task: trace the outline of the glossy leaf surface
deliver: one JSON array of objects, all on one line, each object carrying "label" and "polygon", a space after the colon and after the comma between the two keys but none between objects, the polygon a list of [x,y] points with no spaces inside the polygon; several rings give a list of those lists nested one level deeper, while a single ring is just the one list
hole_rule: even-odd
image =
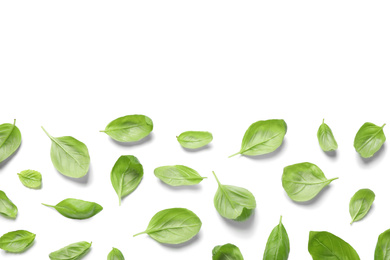
[{"label": "glossy leaf surface", "polygon": [[164,166],[156,168],[154,171],[155,176],[165,183],[172,186],[194,185],[199,183],[206,177],[201,177],[198,172],[193,169],[186,166],[180,165],[175,165],[173,166]]},{"label": "glossy leaf surface", "polygon": [[118,118],[110,122],[102,132],[106,133],[108,135],[113,139],[120,142],[133,142],[138,141],[144,138],[150,134],[153,129],[153,124],[152,120],[148,117],[143,115],[128,115],[123,117]]},{"label": "glossy leaf surface", "polygon": [[374,260],[390,260],[390,229],[387,230],[379,235],[375,250],[375,255]]},{"label": "glossy leaf surface", "polygon": [[20,131],[16,125],[15,126],[16,121],[15,119],[13,124],[6,123],[0,125],[0,163],[7,159],[10,156],[18,149],[21,143],[21,135]]},{"label": "glossy leaf surface", "polygon": [[372,157],[382,146],[386,140],[383,130],[385,124],[380,127],[372,123],[365,123],[358,131],[355,137],[354,144],[355,150],[359,153],[361,157],[366,158]]},{"label": "glossy leaf surface", "polygon": [[213,136],[210,132],[202,131],[187,131],[182,133],[176,138],[182,147],[190,149],[197,149],[202,147],[208,144],[213,140]]},{"label": "glossy leaf surface", "polygon": [[29,248],[29,247],[33,242],[35,239],[36,235],[28,231],[24,230],[18,230],[16,231],[10,232],[5,234],[1,237],[0,238],[0,248],[8,252],[15,253],[19,253],[24,251]]},{"label": "glossy leaf surface", "polygon": [[88,173],[90,162],[90,158],[87,146],[83,143],[74,138],[69,136],[59,137],[53,137],[42,127],[45,132],[52,142],[51,151],[51,159],[54,166],[60,173],[66,176],[73,178],[80,178],[84,176]]},{"label": "glossy leaf surface", "polygon": [[56,205],[55,206],[44,204],[43,205],[54,208],[55,209],[62,215],[68,218],[75,219],[87,219],[92,217],[99,213],[103,208],[102,206],[94,202],[92,202],[76,199],[69,198],[60,202]]},{"label": "glossy leaf surface", "polygon": [[282,183],[283,187],[287,193],[290,198],[295,201],[301,202],[310,200],[314,198],[324,187],[328,185],[334,180],[339,178],[327,179],[321,169],[317,166],[311,163],[305,162],[288,166],[284,168],[282,179]]},{"label": "glossy leaf surface", "polygon": [[369,211],[375,199],[375,195],[374,192],[369,189],[362,189],[358,191],[357,191],[351,199],[350,202],[349,206],[349,210],[352,220],[351,219],[351,224],[364,218]]},{"label": "glossy leaf surface", "polygon": [[37,189],[41,187],[42,179],[42,175],[38,171],[30,170],[25,170],[17,174],[22,184],[28,188]]},{"label": "glossy leaf surface", "polygon": [[326,152],[331,151],[337,150],[338,146],[332,131],[328,125],[324,123],[324,119],[323,122],[320,126],[317,133],[317,137],[319,142],[319,144],[322,150]]},{"label": "glossy leaf surface", "polygon": [[6,217],[13,218],[13,219],[16,218],[18,211],[18,209],[16,205],[8,198],[4,192],[0,190],[0,214]]},{"label": "glossy leaf surface", "polygon": [[290,249],[289,238],[286,230],[283,224],[282,223],[282,217],[280,217],[280,221],[278,225],[273,229],[268,239],[264,253],[263,258],[263,260],[287,260],[289,255]]},{"label": "glossy leaf surface", "polygon": [[229,243],[230,244],[227,244],[219,246],[215,246],[212,252],[212,260],[244,260],[244,259],[239,248],[238,247],[234,245]]},{"label": "glossy leaf surface", "polygon": [[54,252],[50,253],[49,258],[52,260],[79,260],[83,258],[89,251],[90,248],[92,244],[84,241],[76,243],[74,243],[69,245]]},{"label": "glossy leaf surface", "polygon": [[126,196],[133,192],[138,186],[142,179],[144,172],[143,167],[136,157],[131,155],[127,155],[125,156],[121,156],[116,162],[111,172],[111,181],[112,185],[118,196],[119,200],[119,204],[121,204],[121,199]]},{"label": "glossy leaf surface", "polygon": [[142,234],[147,234],[155,240],[161,243],[172,244],[179,244],[185,242],[189,240],[196,235],[197,235],[201,228],[202,223],[198,216],[190,210],[183,208],[172,208],[170,209],[162,210],[154,215],[145,231],[134,235],[135,236]]},{"label": "glossy leaf surface", "polygon": [[115,248],[113,248],[111,252],[108,255],[107,260],[125,260],[125,259],[122,253],[119,249]]}]

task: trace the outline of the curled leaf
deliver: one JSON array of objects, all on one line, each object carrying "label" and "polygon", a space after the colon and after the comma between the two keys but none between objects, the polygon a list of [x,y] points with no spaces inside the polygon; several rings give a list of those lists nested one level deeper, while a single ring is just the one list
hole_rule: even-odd
[{"label": "curled leaf", "polygon": [[5,234],[1,237],[0,238],[0,248],[8,252],[15,253],[19,253],[23,252],[28,249],[35,239],[36,235],[28,231],[24,230],[18,230],[16,231],[10,232]]},{"label": "curled leaf", "polygon": [[287,260],[289,255],[290,249],[289,238],[286,230],[282,223],[282,217],[280,217],[280,221],[278,225],[273,229],[268,239],[264,253],[263,258],[263,260]]},{"label": "curled leaf", "polygon": [[350,202],[349,206],[349,210],[352,220],[351,219],[351,224],[364,218],[369,211],[375,199],[375,195],[374,192],[369,189],[362,189],[358,191],[357,191],[351,199]]},{"label": "curled leaf", "polygon": [[15,126],[16,121],[15,119],[13,124],[6,123],[0,125],[0,163],[2,162],[14,153],[19,147],[21,143],[21,135],[20,131],[16,125]]},{"label": "curled leaf", "polygon": [[55,209],[62,215],[68,218],[75,219],[87,219],[92,217],[99,213],[103,208],[102,206],[94,202],[90,202],[82,200],[69,198],[60,202],[56,205],[54,206],[42,203],[43,205],[54,208]]},{"label": "curled leaf", "polygon": [[16,205],[8,198],[4,192],[0,190],[0,214],[6,217],[12,218],[15,219],[17,215],[18,211],[18,209]]},{"label": "curled leaf", "polygon": [[38,171],[30,170],[25,170],[19,173],[18,172],[18,176],[23,185],[29,188],[36,189],[37,189],[41,187],[42,179],[42,175]]},{"label": "curled leaf", "polygon": [[186,166],[180,165],[176,165],[172,166],[162,166],[155,169],[154,172],[155,176],[165,183],[172,186],[194,185],[200,183],[205,177],[201,177],[198,172]]},{"label": "curled leaf", "polygon": [[79,242],[71,244],[65,247],[53,252],[49,254],[49,258],[52,260],[79,260],[81,259],[88,253],[92,243],[87,243],[89,242],[81,241],[83,242]]},{"label": "curled leaf", "polygon": [[338,146],[332,131],[328,125],[324,123],[324,119],[318,130],[317,135],[317,136],[321,149],[326,152],[331,151],[337,150]]},{"label": "curled leaf", "polygon": [[228,244],[217,246],[215,246],[212,252],[212,260],[244,260],[244,259],[239,248],[236,246],[232,244],[228,243]]},{"label": "curled leaf", "polygon": [[354,144],[355,149],[359,153],[361,157],[366,158],[372,157],[382,146],[386,140],[383,130],[385,124],[380,127],[372,123],[367,122],[360,128],[355,137]]},{"label": "curled leaf", "polygon": [[210,132],[202,131],[186,131],[177,136],[177,139],[181,146],[188,149],[197,149],[202,147],[208,144],[213,140],[213,136]]}]

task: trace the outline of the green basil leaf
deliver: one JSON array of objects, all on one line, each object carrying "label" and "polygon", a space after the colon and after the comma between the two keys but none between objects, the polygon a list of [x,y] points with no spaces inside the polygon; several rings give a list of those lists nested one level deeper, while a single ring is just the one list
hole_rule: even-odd
[{"label": "green basil leaf", "polygon": [[382,146],[386,139],[383,130],[385,124],[380,127],[372,123],[367,122],[360,128],[356,135],[354,140],[354,144],[355,150],[359,153],[361,157],[366,158],[372,157]]},{"label": "green basil leaf", "polygon": [[232,157],[238,154],[253,156],[267,154],[272,152],[276,150],[282,143],[285,135],[287,131],[287,126],[284,120],[273,119],[273,120],[258,121],[252,124],[247,130],[243,138],[240,151],[230,156]]},{"label": "green basil leaf", "polygon": [[105,130],[99,131],[105,133],[115,140],[121,142],[132,142],[140,140],[148,136],[153,129],[153,124],[152,120],[148,117],[143,115],[128,115],[123,117],[118,118],[112,121],[106,126]]},{"label": "green basil leaf", "polygon": [[308,247],[308,250],[314,260],[334,259],[347,260],[360,260],[360,259],[356,251],[346,242],[340,238],[330,233],[325,231],[321,232],[310,231]]},{"label": "green basil leaf", "polygon": [[190,149],[197,149],[207,145],[208,144],[213,140],[213,136],[210,132],[202,131],[187,131],[182,133],[176,138],[182,147]]},{"label": "green basil leaf", "polygon": [[36,189],[41,187],[42,177],[41,173],[37,172],[39,171],[29,170],[25,170],[19,173],[18,174],[19,178],[23,185],[29,188]]},{"label": "green basil leaf", "polygon": [[198,172],[194,170],[191,168],[181,165],[175,165],[173,166],[164,166],[156,168],[154,171],[155,176],[165,183],[172,186],[193,185],[200,183],[205,177],[201,177]]},{"label": "green basil leaf", "polygon": [[7,217],[15,219],[17,215],[18,211],[18,209],[16,205],[12,203],[12,201],[8,198],[4,192],[0,190],[0,214],[6,217]]},{"label": "green basil leaf", "polygon": [[62,215],[68,218],[75,219],[87,219],[92,217],[99,213],[103,208],[102,206],[94,202],[90,202],[82,200],[70,198],[69,198],[60,202],[56,205],[54,206],[42,203],[43,205],[54,208],[55,209]]},{"label": "green basil leaf", "polygon": [[161,243],[172,244],[179,244],[185,242],[189,240],[196,235],[197,235],[200,230],[202,223],[198,216],[190,210],[183,208],[172,208],[170,209],[162,210],[154,215],[149,223],[147,229],[143,232],[134,235],[134,237],[141,234],[147,234],[155,240]]},{"label": "green basil leaf", "polygon": [[236,246],[232,244],[229,243],[224,245],[219,246],[215,246],[212,252],[212,260],[244,260],[244,259],[239,248]]},{"label": "green basil leaf", "polygon": [[358,191],[357,191],[351,199],[350,202],[349,207],[349,211],[352,219],[351,224],[354,222],[358,221],[365,217],[366,213],[367,214],[371,207],[375,198],[375,196],[374,192],[369,189],[362,189]]},{"label": "green basil leaf", "polygon": [[122,253],[119,249],[115,248],[113,248],[111,252],[108,255],[107,260],[125,260],[125,259]]},{"label": "green basil leaf", "polygon": [[379,235],[377,243],[375,250],[375,256],[374,260],[390,260],[390,229],[387,230]]},{"label": "green basil leaf", "polygon": [[273,229],[268,239],[264,253],[263,258],[263,260],[287,260],[289,255],[290,249],[289,238],[285,228],[282,223],[282,217],[280,217],[280,221],[278,225]]},{"label": "green basil leaf", "polygon": [[112,185],[118,196],[119,200],[119,205],[121,205],[121,199],[126,196],[133,192],[138,186],[142,179],[144,173],[143,171],[143,167],[136,157],[131,155],[127,155],[125,156],[121,156],[116,162],[111,172],[111,181]]},{"label": "green basil leaf", "polygon": [[90,248],[92,244],[84,241],[76,243],[74,243],[69,245],[54,252],[50,253],[49,258],[52,260],[79,260],[83,258],[89,251]]},{"label": "green basil leaf", "polygon": [[319,128],[317,133],[317,137],[319,142],[319,144],[322,150],[326,152],[331,151],[337,150],[338,146],[338,145],[335,139],[332,131],[328,125],[324,123],[324,119],[323,121]]},{"label": "green basil leaf", "polygon": [[229,219],[237,221],[244,221],[248,219],[252,215],[253,211],[256,207],[256,202],[255,198],[251,192],[246,189],[239,187],[228,185],[222,185],[219,181],[215,173],[213,173],[218,184],[218,189],[215,195],[214,200],[214,205],[219,214],[223,217]]},{"label": "green basil leaf", "polygon": [[45,129],[42,127],[43,130],[52,141],[51,152],[51,159],[54,166],[60,173],[66,176],[73,178],[80,178],[86,175],[89,169],[90,162],[90,158],[87,146],[83,143],[74,138],[69,136],[59,137],[56,138],[47,133]]},{"label": "green basil leaf", "polygon": [[15,253],[19,253],[24,251],[29,248],[29,247],[33,242],[35,239],[36,235],[28,231],[22,230],[18,230],[16,231],[10,232],[5,234],[1,237],[0,238],[0,248],[8,252]]},{"label": "green basil leaf", "polygon": [[10,156],[17,150],[21,143],[21,135],[20,131],[16,125],[15,126],[16,121],[15,119],[13,124],[6,123],[0,125],[0,163],[6,159]]},{"label": "green basil leaf", "polygon": [[328,185],[334,180],[339,178],[327,179],[324,174],[319,167],[311,163],[305,162],[288,166],[284,168],[282,179],[282,184],[289,197],[293,200],[299,202],[308,201],[314,198],[324,187]]}]

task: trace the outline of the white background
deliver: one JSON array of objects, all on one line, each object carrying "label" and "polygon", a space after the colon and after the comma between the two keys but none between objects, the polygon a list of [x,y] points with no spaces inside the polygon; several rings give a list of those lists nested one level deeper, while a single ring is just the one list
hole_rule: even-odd
[{"label": "white background", "polygon": [[[19,208],[17,220],[11,220],[0,217],[0,234],[23,228],[37,234],[35,245],[21,255],[0,252],[0,259],[48,259],[49,253],[74,242],[93,241],[92,250],[84,259],[104,259],[113,246],[119,248],[127,259],[210,259],[213,246],[230,242],[238,245],[246,259],[261,259],[269,233],[282,215],[291,243],[290,259],[311,259],[307,249],[309,230],[327,230],[351,243],[362,259],[372,259],[378,235],[390,227],[388,212],[390,170],[389,151],[386,145],[370,160],[362,160],[353,148],[354,135],[363,123],[390,124],[389,105],[390,33],[390,1],[182,1],[78,1],[1,1],[0,9],[0,123],[12,123],[15,117],[22,134],[22,145],[14,157],[0,165],[0,187]],[[145,229],[151,217],[161,209],[184,206],[195,212],[204,223],[197,238],[182,246],[161,245],[145,235],[133,239],[132,235]],[[312,202],[303,204],[295,203],[288,198],[280,183],[284,166],[305,161],[317,164],[328,178],[339,177]],[[55,170],[50,159],[50,141],[39,126],[44,126],[52,136],[73,136],[88,145],[91,158],[91,169],[87,177],[80,180],[66,178]],[[226,158],[239,150],[243,133],[252,122],[274,118],[284,118],[289,128],[283,144],[275,153],[257,158],[240,157]],[[254,216],[248,222],[236,223],[221,218],[214,208],[213,197],[218,185],[210,173],[213,169],[223,183],[245,187],[255,195],[258,205]],[[100,131],[112,120],[128,114],[145,114],[152,118],[155,127],[150,138],[136,145],[120,145]],[[119,205],[110,181],[110,171],[119,155],[136,155],[144,167],[145,175],[139,187]],[[157,166],[180,164],[190,166],[208,178],[195,188],[172,188],[160,182],[152,172]],[[80,221],[68,219],[39,203],[55,204],[68,197],[99,202],[104,208],[103,212],[88,220]],[[365,219],[350,226],[348,203],[353,194],[360,188],[371,188],[377,195],[372,209]],[[205,130],[213,133],[214,141],[205,149],[190,153],[179,146],[175,136],[186,130]],[[335,156],[328,156],[319,148],[316,133],[323,117],[332,129],[340,147]],[[43,176],[43,189],[31,191],[20,183],[16,173],[26,169],[39,170]],[[383,130],[390,137],[390,125]]]}]

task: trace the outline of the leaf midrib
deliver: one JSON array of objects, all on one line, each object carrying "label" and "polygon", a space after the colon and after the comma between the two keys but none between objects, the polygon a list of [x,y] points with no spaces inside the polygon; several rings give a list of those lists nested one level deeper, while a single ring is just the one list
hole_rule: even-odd
[{"label": "leaf midrib", "polygon": [[261,145],[275,138],[281,134],[282,133],[279,133],[275,135],[268,139],[258,143],[246,149],[247,150],[240,151],[241,154],[246,152],[252,149],[253,147]]},{"label": "leaf midrib", "polygon": [[49,138],[54,142],[63,150],[77,163],[80,167],[81,168],[85,170],[85,169],[76,158],[61,145],[56,139],[56,138],[53,137],[49,135]]},{"label": "leaf midrib", "polygon": [[185,228],[190,227],[195,227],[200,225],[198,224],[192,224],[190,225],[182,226],[178,226],[163,228],[156,229],[146,230],[145,233],[154,233],[166,230],[173,229]]},{"label": "leaf midrib", "polygon": [[379,127],[381,128],[376,132],[368,139],[363,143],[364,144],[360,146],[357,150],[359,152],[374,138],[383,130],[383,127]]},{"label": "leaf midrib", "polygon": [[341,260],[343,259],[340,259],[337,255],[333,253],[333,251],[320,241],[319,240],[318,238],[314,238],[319,244],[328,250],[331,254],[337,258],[337,259]]},{"label": "leaf midrib", "polygon": [[0,145],[0,149],[8,139],[14,130],[15,128],[15,121],[14,124],[13,123],[12,128],[8,135]]}]

